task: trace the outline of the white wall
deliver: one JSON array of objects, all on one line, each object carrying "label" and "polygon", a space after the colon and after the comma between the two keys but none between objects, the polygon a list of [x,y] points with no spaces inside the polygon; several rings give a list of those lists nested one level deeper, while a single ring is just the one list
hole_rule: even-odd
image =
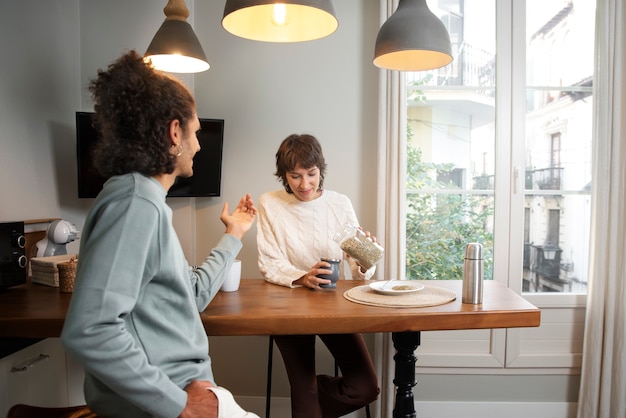
[{"label": "white wall", "polygon": [[78,109],[80,97],[79,73],[78,0],[53,1],[19,0],[1,0],[0,5],[0,53],[2,57],[0,68],[0,183],[0,222],[60,216],[80,205],[72,198],[75,194],[74,131],[74,111]]},{"label": "white wall", "polygon": [[[224,31],[220,25],[224,2],[187,2],[194,26],[211,64],[211,69],[201,75],[180,77],[195,91],[199,117],[225,118],[225,141],[223,175],[223,196],[219,198],[169,199],[175,214],[175,224],[190,263],[201,260],[224,232],[219,216],[224,201],[234,205],[242,194],[250,191],[255,199],[263,192],[281,187],[274,177],[274,155],[281,140],[293,132],[308,132],[317,136],[324,147],[328,165],[326,187],[350,195],[363,225],[373,225],[375,218],[375,155],[377,100],[377,70],[371,63],[374,41],[378,27],[378,5],[374,2],[343,0],[334,4],[341,24],[335,34],[323,40],[292,45],[259,43],[238,38]],[[167,1],[143,0],[49,0],[0,0],[0,51],[5,58],[0,69],[0,136],[2,143],[0,174],[1,193],[0,222],[53,217],[68,219],[80,229],[92,200],[77,198],[76,184],[74,112],[93,109],[87,86],[99,68],[104,68],[126,50],[135,49],[142,54],[164,18],[163,8]],[[239,385],[244,393],[263,394],[267,338],[216,339],[212,344],[216,373],[225,383]],[[246,370],[256,369],[260,375],[245,385],[229,367],[234,346],[252,346],[263,355],[242,360]],[[242,253],[244,277],[260,277],[256,263],[256,228],[245,237]],[[278,369],[275,386],[278,393],[285,393],[287,386]],[[68,251],[78,251],[78,241],[69,245]]]},{"label": "white wall", "polygon": [[[223,199],[196,199],[197,259],[203,257],[224,230],[218,220],[224,199],[233,205],[243,193],[250,192],[255,199],[264,191],[282,188],[273,174],[275,170],[275,153],[281,141],[290,134],[307,132],[315,135],[322,144],[328,165],[325,187],[347,194],[352,200],[361,222],[365,226],[375,224],[375,160],[378,70],[372,65],[374,43],[378,27],[378,3],[373,1],[342,0],[333,2],[340,24],[335,34],[320,40],[297,44],[276,44],[255,42],[233,36],[221,27],[223,2],[195,2],[194,27],[207,55],[211,68],[206,72],[196,75],[194,83],[199,116],[225,118],[225,138],[223,184],[224,194]],[[267,337],[211,337],[211,350],[216,378],[227,387],[239,387],[239,394],[264,395],[267,352]],[[257,267],[256,232],[255,228],[244,238],[244,247],[240,254],[244,277],[261,278]],[[288,389],[281,358],[275,349],[273,394],[288,397]],[[330,374],[334,371],[323,349],[319,359]],[[237,361],[244,373],[237,373],[232,367],[232,361]]]},{"label": "white wall", "polygon": [[[340,24],[335,34],[321,40],[295,44],[279,44],[255,42],[237,37],[225,31],[220,25],[224,2],[196,2],[195,27],[212,67],[195,77],[195,92],[198,103],[198,115],[225,119],[225,132],[223,200],[197,199],[197,232],[208,235],[198,239],[197,258],[203,257],[222,232],[216,222],[224,199],[234,204],[243,193],[250,192],[256,199],[262,192],[282,187],[273,174],[275,170],[274,156],[280,142],[291,133],[313,133],[323,145],[328,165],[325,187],[349,194],[362,223],[373,225],[375,217],[374,183],[377,100],[377,71],[371,63],[378,21],[377,4],[355,0],[343,0],[334,3]],[[244,277],[260,277],[256,264],[255,229],[246,238],[242,253]]]}]

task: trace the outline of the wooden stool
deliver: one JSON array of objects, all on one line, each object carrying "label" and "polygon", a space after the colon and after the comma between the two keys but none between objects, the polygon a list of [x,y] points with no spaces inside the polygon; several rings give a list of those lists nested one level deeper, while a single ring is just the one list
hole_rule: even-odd
[{"label": "wooden stool", "polygon": [[86,405],[67,407],[40,407],[22,404],[16,404],[7,412],[7,418],[98,418]]}]

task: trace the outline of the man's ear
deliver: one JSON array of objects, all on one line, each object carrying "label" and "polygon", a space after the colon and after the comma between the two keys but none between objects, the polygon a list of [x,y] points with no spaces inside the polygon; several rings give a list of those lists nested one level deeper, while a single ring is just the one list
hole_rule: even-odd
[{"label": "man's ear", "polygon": [[181,132],[180,127],[180,121],[177,119],[175,119],[170,122],[168,129],[168,132],[169,138],[172,144],[172,146],[176,146],[180,144],[181,143],[180,132]]}]

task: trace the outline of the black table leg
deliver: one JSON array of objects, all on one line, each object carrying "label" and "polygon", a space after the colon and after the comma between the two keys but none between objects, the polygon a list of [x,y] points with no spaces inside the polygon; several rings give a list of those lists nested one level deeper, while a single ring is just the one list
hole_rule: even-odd
[{"label": "black table leg", "polygon": [[413,388],[416,384],[415,367],[417,359],[414,354],[415,351],[420,344],[420,331],[415,332],[396,332],[392,333],[392,338],[394,346],[397,351],[394,356],[395,364],[395,377],[393,381],[397,389],[396,394],[395,405],[393,411],[393,418],[416,418],[416,414],[414,406]]}]

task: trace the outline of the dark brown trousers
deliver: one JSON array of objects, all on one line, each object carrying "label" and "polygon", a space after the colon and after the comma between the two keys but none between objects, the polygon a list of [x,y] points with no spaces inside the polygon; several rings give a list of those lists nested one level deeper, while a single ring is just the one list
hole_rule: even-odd
[{"label": "dark brown trousers", "polygon": [[292,418],[335,418],[345,415],[370,403],[377,398],[379,391],[375,370],[363,338],[361,334],[329,334],[319,336],[332,354],[342,375],[338,377],[316,374],[315,359],[315,335],[301,335],[275,336],[274,339],[281,353],[287,372],[291,388],[291,400]]}]

